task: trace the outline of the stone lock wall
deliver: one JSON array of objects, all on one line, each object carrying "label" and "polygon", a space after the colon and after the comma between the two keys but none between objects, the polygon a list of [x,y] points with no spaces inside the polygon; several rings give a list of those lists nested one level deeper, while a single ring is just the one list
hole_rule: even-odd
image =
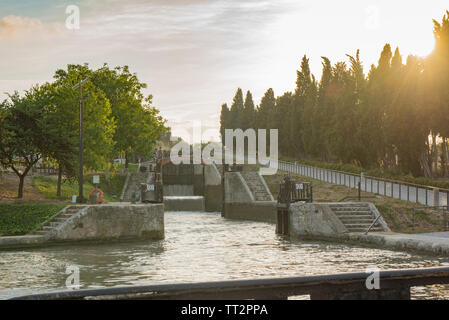
[{"label": "stone lock wall", "polygon": [[221,174],[218,170],[214,163],[210,165],[204,165],[204,181],[205,187],[204,191],[205,205],[205,210],[208,212],[220,212],[222,209],[223,195]]},{"label": "stone lock wall", "polygon": [[[276,222],[276,201],[257,201],[254,193],[249,186],[240,172],[227,172],[225,175],[225,200],[224,211],[222,214],[225,218],[234,219],[238,219],[256,221],[274,223]],[[265,184],[266,190],[272,200],[271,194]],[[260,180],[264,178],[259,176]]]},{"label": "stone lock wall", "polygon": [[87,206],[69,219],[54,231],[50,236],[51,240],[60,241],[102,240],[117,239],[164,239],[164,213],[162,204],[109,204],[111,205]]},{"label": "stone lock wall", "polygon": [[290,205],[289,214],[289,235],[299,237],[310,237],[317,236],[330,237],[347,233],[347,229],[327,205],[314,203],[294,203]]}]

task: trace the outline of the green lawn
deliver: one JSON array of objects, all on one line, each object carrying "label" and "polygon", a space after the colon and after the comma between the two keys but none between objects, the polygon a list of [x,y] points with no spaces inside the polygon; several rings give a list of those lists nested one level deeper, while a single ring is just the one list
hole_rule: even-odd
[{"label": "green lawn", "polygon": [[[110,181],[106,181],[105,177],[101,173],[100,178],[100,183],[98,186],[104,193],[104,200],[108,202],[114,202],[119,201],[122,189],[126,176],[117,174],[110,177]],[[48,199],[60,200],[56,195],[57,187],[57,178],[37,176],[38,177],[33,177],[32,184]],[[73,198],[71,197],[78,194],[78,182],[63,181],[61,188],[61,199],[65,200]],[[87,175],[84,180],[83,189],[83,195],[87,200],[89,196],[89,192],[94,188],[92,181],[92,175]]]},{"label": "green lawn", "polygon": [[[138,164],[130,163],[128,165],[128,172],[132,173],[136,173],[138,170]],[[125,164],[116,164],[117,168],[117,171],[123,172],[125,169]]]},{"label": "green lawn", "polygon": [[0,203],[0,236],[9,236],[26,234],[35,229],[40,227],[42,223],[66,206],[66,204],[60,203]]}]

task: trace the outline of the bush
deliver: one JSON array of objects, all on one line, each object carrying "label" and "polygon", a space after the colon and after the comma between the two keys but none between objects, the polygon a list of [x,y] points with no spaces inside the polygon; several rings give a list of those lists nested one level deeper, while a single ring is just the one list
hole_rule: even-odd
[{"label": "bush", "polygon": [[[112,202],[119,201],[119,199],[126,176],[117,174],[110,176],[110,182],[106,181],[105,176],[100,173],[100,183],[98,186],[104,193],[104,197],[105,201]],[[40,192],[44,194],[47,199],[60,199],[56,196],[57,186],[57,178],[37,176],[39,177],[33,177],[32,183]],[[72,195],[78,195],[78,184],[76,181],[72,182],[63,180],[61,187],[61,199],[71,199]],[[94,187],[92,180],[93,174],[85,176],[83,188],[83,195],[87,200],[89,197],[89,193]]]},{"label": "bush", "polygon": [[[104,174],[100,174],[100,183],[98,186],[105,194],[105,196],[108,195],[108,198],[115,199],[111,201],[118,201],[120,196],[126,179],[126,175],[122,174],[111,173],[109,177],[109,181],[107,181]],[[87,180],[92,181],[93,175],[87,175],[86,178]]]},{"label": "bush", "polygon": [[45,203],[0,203],[0,236],[10,236],[27,234],[33,230],[42,227],[40,225],[67,205],[63,204]]}]

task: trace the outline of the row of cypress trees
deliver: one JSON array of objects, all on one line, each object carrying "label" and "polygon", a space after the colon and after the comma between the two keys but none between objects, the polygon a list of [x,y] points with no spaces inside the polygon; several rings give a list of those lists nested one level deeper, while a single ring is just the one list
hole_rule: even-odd
[{"label": "row of cypress trees", "polygon": [[358,52],[354,55],[348,55],[348,61],[332,64],[328,58],[322,57],[322,77],[318,81],[310,71],[309,60],[305,55],[302,59],[300,69],[297,73],[296,90],[276,97],[271,88],[266,91],[259,104],[255,106],[251,92],[247,92],[244,99],[242,89],[238,88],[230,107],[226,104],[221,105],[220,132],[224,138],[224,129],[248,128],[279,129],[279,151],[282,155],[302,159],[316,159],[330,162],[349,163],[368,168],[390,169],[417,176],[427,176],[448,175],[449,101],[449,10],[440,23],[434,20],[435,50],[427,57],[423,58],[410,55],[404,61],[398,47],[394,52],[388,43],[384,47],[377,62],[366,75]]}]

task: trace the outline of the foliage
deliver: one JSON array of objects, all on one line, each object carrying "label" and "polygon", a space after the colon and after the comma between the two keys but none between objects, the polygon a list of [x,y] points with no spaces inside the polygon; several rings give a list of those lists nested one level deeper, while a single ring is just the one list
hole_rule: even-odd
[{"label": "foliage", "polygon": [[[0,165],[6,168],[10,168],[20,177],[18,197],[22,197],[24,179],[28,172],[39,160],[58,166],[66,179],[73,180],[78,179],[79,129],[79,103],[81,98],[84,106],[83,119],[83,168],[89,170],[98,170],[105,169],[115,156],[125,153],[127,167],[130,155],[149,158],[158,138],[170,129],[165,127],[165,121],[159,114],[159,110],[152,106],[152,95],[145,97],[142,92],[148,85],[139,81],[136,75],[130,73],[127,66],[110,69],[107,64],[97,70],[91,70],[88,65],[83,65],[68,65],[66,70],[60,69],[55,72],[53,82],[33,87],[21,96],[16,92],[0,104]],[[18,161],[26,164],[22,173],[17,167]],[[82,80],[88,80],[79,88],[74,87]]]},{"label": "foliage", "polygon": [[[57,184],[57,179],[52,177],[35,176],[37,177],[33,177],[32,184],[35,187],[44,195],[46,199],[63,199],[67,200],[72,198],[72,195],[78,195],[78,184],[69,180],[64,180],[61,185],[61,195],[59,198],[56,194]],[[124,183],[124,179],[122,175],[116,175],[110,178],[110,182],[105,181],[104,175],[101,175],[100,181],[102,182],[98,186],[104,193],[104,200],[108,202],[115,202],[119,201],[122,187]],[[89,193],[94,187],[92,180],[92,175],[87,175],[83,185],[83,195],[87,200],[89,197]]]},{"label": "foliage", "polygon": [[66,204],[44,203],[0,203],[0,236],[9,236],[26,234],[40,227],[43,222],[44,222],[63,208]]},{"label": "foliage", "polygon": [[[54,134],[54,123],[49,119],[49,115],[45,107],[50,104],[51,96],[50,86],[46,84],[42,86],[36,86],[26,91],[22,97],[16,91],[0,104],[0,164],[5,168],[10,168],[19,176],[19,184],[18,197],[22,198],[24,180],[30,169],[43,157],[55,154],[59,148],[62,149],[66,148],[67,142],[59,136]],[[25,168],[23,170],[19,169],[17,162],[22,162]]]},{"label": "foliage", "polygon": [[[338,62],[334,64],[326,57],[322,57],[323,72],[319,83],[311,73],[308,58],[304,56],[297,74],[296,88],[294,93],[287,92],[276,99],[272,89],[268,89],[253,113],[252,119],[248,119],[249,112],[242,106],[242,89],[237,90],[230,110],[231,116],[227,116],[227,108],[223,105],[221,117],[221,132],[226,128],[247,127],[251,124],[256,128],[277,128],[279,132],[279,153],[286,157],[305,160],[315,159],[324,162],[336,163],[335,167],[350,166],[350,172],[377,170],[389,175],[434,178],[442,175],[449,177],[449,34],[449,10],[440,22],[434,21],[435,51],[427,59],[410,56],[404,61],[398,47],[393,52],[389,43],[385,45],[380,55],[377,65],[372,65],[366,76],[358,49],[355,55],[347,55],[348,62]],[[242,125],[239,119],[245,119]],[[247,96],[251,97],[249,90]]]},{"label": "foliage", "polygon": [[115,154],[124,152],[128,161],[128,156],[132,154],[136,154],[143,157],[150,157],[152,151],[156,141],[162,134],[168,130],[165,126],[165,121],[159,114],[159,110],[152,106],[152,95],[145,97],[141,91],[148,86],[144,83],[140,82],[136,74],[131,74],[127,66],[110,69],[106,63],[103,67],[93,72],[92,81],[99,88],[104,92],[111,104],[112,116],[116,124],[116,128],[114,136],[115,147],[114,148]]}]

